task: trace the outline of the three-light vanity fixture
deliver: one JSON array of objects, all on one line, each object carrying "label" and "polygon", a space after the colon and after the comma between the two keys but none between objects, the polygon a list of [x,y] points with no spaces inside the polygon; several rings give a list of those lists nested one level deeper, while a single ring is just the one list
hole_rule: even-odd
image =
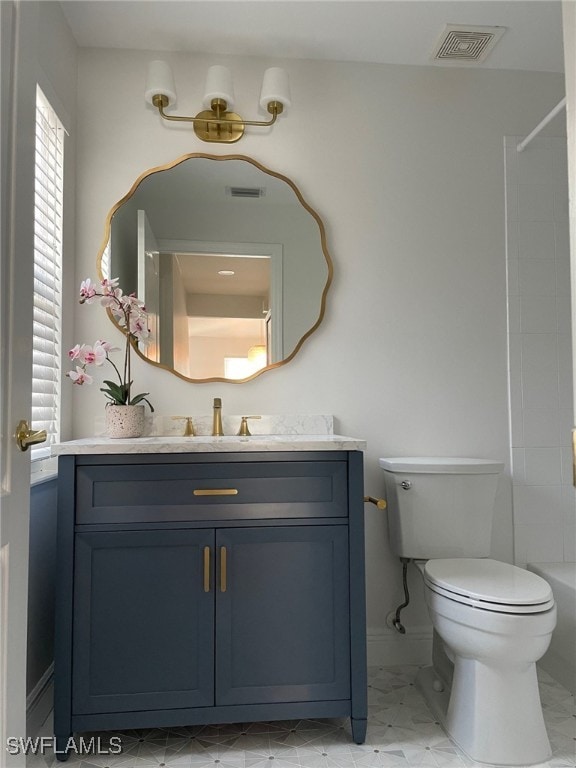
[{"label": "three-light vanity fixture", "polygon": [[280,114],[291,105],[289,83],[286,71],[276,66],[265,70],[260,97],[260,106],[272,116],[269,120],[245,120],[239,115],[232,111],[235,101],[231,74],[228,68],[218,65],[210,67],[208,71],[203,102],[204,109],[195,116],[187,116],[167,115],[164,110],[176,101],[176,94],[173,75],[168,63],[157,60],[149,64],[145,96],[146,101],[157,108],[162,118],[170,121],[191,122],[196,135],[204,141],[210,142],[233,143],[243,137],[245,126],[257,126],[264,127],[273,125]]}]

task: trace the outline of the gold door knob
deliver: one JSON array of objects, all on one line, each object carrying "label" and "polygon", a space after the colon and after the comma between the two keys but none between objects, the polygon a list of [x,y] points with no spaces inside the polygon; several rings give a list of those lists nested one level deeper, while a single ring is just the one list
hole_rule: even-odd
[{"label": "gold door knob", "polygon": [[41,443],[47,441],[47,432],[43,430],[36,431],[32,430],[26,420],[21,420],[16,428],[15,437],[17,444],[21,451],[26,451],[30,445]]}]

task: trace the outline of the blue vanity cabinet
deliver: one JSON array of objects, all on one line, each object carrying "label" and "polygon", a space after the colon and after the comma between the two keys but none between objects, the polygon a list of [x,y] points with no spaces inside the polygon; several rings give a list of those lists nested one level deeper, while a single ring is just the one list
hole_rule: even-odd
[{"label": "blue vanity cabinet", "polygon": [[223,551],[226,558],[226,591],[217,577],[216,606],[216,704],[225,705],[334,700],[350,698],[349,597],[347,580],[348,566],[348,540],[346,526],[312,526],[245,528],[218,530],[216,538],[220,567]]},{"label": "blue vanity cabinet", "polygon": [[213,550],[213,532],[204,530],[156,530],[146,531],[78,532],[75,545],[74,635],[72,693],[74,712],[82,714],[203,706],[213,704],[214,646],[214,602],[212,593],[203,590],[203,562],[205,549]]},{"label": "blue vanity cabinet", "polygon": [[361,744],[366,732],[366,685],[362,453],[355,451],[61,456],[59,460],[58,584],[57,593],[54,726],[59,760],[67,759],[65,747],[73,732],[299,718],[351,717],[353,739]]}]

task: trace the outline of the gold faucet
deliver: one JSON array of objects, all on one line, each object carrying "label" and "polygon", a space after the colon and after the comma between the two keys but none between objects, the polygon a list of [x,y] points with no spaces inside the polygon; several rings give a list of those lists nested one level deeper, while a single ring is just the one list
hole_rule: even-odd
[{"label": "gold faucet", "polygon": [[221,415],[222,405],[221,398],[214,398],[213,407],[213,425],[212,436],[223,436],[224,434],[222,424],[222,419]]},{"label": "gold faucet", "polygon": [[251,432],[249,430],[247,422],[248,419],[261,419],[261,416],[241,416],[241,422],[239,430],[237,434],[240,436],[251,436]]},{"label": "gold faucet", "polygon": [[195,432],[192,417],[188,416],[175,416],[171,418],[174,420],[185,420],[186,422],[184,431],[183,436],[195,436]]}]

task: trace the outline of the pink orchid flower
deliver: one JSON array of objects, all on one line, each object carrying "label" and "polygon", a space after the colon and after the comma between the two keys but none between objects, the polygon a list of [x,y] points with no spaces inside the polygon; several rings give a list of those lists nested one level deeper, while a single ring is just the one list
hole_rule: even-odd
[{"label": "pink orchid flower", "polygon": [[107,308],[116,321],[125,338],[124,357],[123,364],[119,368],[109,355],[110,351],[120,349],[103,340],[96,340],[93,346],[76,344],[68,353],[69,359],[77,362],[76,371],[72,371],[67,374],[73,382],[79,385],[92,382],[92,377],[85,372],[88,365],[102,366],[104,362],[109,362],[116,374],[118,383],[106,379],[101,390],[107,398],[110,404],[124,405],[145,402],[154,410],[145,393],[134,395],[132,391],[131,364],[131,348],[133,341],[146,339],[150,334],[144,303],[133,294],[125,295],[118,285],[118,278],[103,278],[97,287],[89,278],[85,278],[80,287],[80,303],[92,303],[97,297],[103,306]]},{"label": "pink orchid flower", "polygon": [[70,360],[74,360],[79,358],[81,353],[81,347],[78,343],[68,352],[68,356]]},{"label": "pink orchid flower", "polygon": [[143,340],[147,338],[149,334],[149,330],[147,325],[146,318],[138,317],[131,317],[130,322],[130,333],[140,340]]},{"label": "pink orchid flower", "polygon": [[118,288],[119,278],[115,278],[109,279],[104,277],[101,282],[105,293],[114,292]]},{"label": "pink orchid flower", "polygon": [[66,374],[71,380],[75,384],[81,385],[86,384],[91,384],[93,381],[92,377],[86,373],[82,367],[77,366],[75,371],[71,371]]},{"label": "pink orchid flower", "polygon": [[90,278],[85,279],[87,280],[82,281],[80,288],[80,303],[91,303],[97,294],[96,289],[92,282]]},{"label": "pink orchid flower", "polygon": [[108,342],[103,340],[98,340],[96,341],[95,342],[94,347],[101,347],[107,352],[118,350],[120,349],[119,347],[115,346]]},{"label": "pink orchid flower", "polygon": [[104,293],[101,298],[101,302],[100,302],[103,307],[110,307],[114,312],[114,308],[118,306],[121,301],[123,297],[121,288],[111,289],[113,288],[104,288]]},{"label": "pink orchid flower", "polygon": [[105,347],[97,341],[93,347],[86,346],[84,357],[86,364],[93,364],[100,367],[107,359],[107,351]]},{"label": "pink orchid flower", "polygon": [[81,345],[77,344],[76,346],[69,351],[68,355],[71,360],[78,360],[82,365],[86,365],[86,364],[94,361],[91,360],[92,348],[88,345]]}]

